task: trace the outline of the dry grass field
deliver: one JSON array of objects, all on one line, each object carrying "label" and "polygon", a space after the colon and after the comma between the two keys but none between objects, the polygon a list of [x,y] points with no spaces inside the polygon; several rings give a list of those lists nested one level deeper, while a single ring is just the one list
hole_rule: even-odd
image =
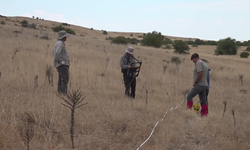
[{"label": "dry grass field", "polygon": [[[190,55],[181,55],[173,53],[173,49],[156,48],[133,45],[135,49],[135,57],[142,61],[141,73],[137,79],[136,96],[134,100],[125,97],[121,71],[119,66],[120,58],[124,53],[125,45],[111,44],[109,40],[104,40],[108,36],[115,37],[120,35],[129,37],[131,33],[108,32],[107,36],[100,31],[72,25],[69,27],[77,33],[66,40],[66,45],[71,61],[70,72],[69,91],[80,89],[88,104],[76,109],[75,116],[75,149],[80,150],[136,150],[149,136],[155,125],[163,116],[167,112],[164,120],[160,121],[149,140],[139,150],[245,150],[250,149],[250,116],[250,103],[249,99],[250,89],[250,71],[249,67],[250,59],[239,58],[239,52],[244,51],[247,47],[241,47],[236,56],[217,56],[213,55],[216,46],[207,46],[191,47],[190,53],[196,52],[209,61],[208,65],[211,69],[211,87],[208,99],[209,105],[209,116],[202,118],[193,111],[186,110],[186,100],[178,108],[170,110],[171,108],[179,105],[185,98],[186,91],[192,89],[192,83],[194,63],[190,59]],[[34,135],[30,143],[30,150],[71,150],[71,143],[69,131],[70,123],[70,110],[62,105],[62,100],[57,95],[57,72],[53,65],[53,58],[52,53],[57,36],[50,28],[61,24],[57,22],[18,17],[9,17],[8,20],[0,17],[0,21],[5,21],[5,25],[0,25],[0,121],[0,150],[19,150],[27,149],[19,134],[21,118],[27,112],[33,115],[35,120],[34,127]],[[39,30],[22,28],[19,22],[25,19],[30,23],[36,23]],[[46,66],[53,66],[53,87],[46,79]],[[170,61],[174,55],[183,61],[178,66]],[[52,39],[46,40],[38,38],[45,35]],[[224,101],[227,102],[225,113],[223,118]],[[137,37],[143,33],[133,33],[133,37]],[[22,34],[16,34],[12,31],[22,31]],[[198,96],[194,100],[194,104],[199,102]],[[241,84],[239,76],[243,77],[243,85]],[[168,66],[164,74],[163,65]],[[38,79],[36,83],[35,79],[36,75]],[[235,114],[233,118],[232,109]]]}]

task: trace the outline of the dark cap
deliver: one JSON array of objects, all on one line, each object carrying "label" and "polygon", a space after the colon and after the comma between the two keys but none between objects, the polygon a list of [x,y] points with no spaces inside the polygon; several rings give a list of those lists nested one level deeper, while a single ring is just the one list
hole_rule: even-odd
[{"label": "dark cap", "polygon": [[193,55],[192,53],[191,60],[194,58],[199,58],[199,55],[197,53],[194,53]]}]

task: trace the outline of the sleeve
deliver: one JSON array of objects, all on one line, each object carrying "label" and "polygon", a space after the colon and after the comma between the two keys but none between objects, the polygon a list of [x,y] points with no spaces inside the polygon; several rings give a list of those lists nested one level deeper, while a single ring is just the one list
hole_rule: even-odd
[{"label": "sleeve", "polygon": [[125,61],[124,63],[124,57],[121,57],[120,61],[120,65],[122,69],[127,69],[128,68],[128,64],[127,66]]},{"label": "sleeve", "polygon": [[202,63],[198,61],[196,64],[197,70],[197,72],[199,72],[203,71],[202,64]]},{"label": "sleeve", "polygon": [[61,61],[60,59],[62,48],[63,50],[63,43],[62,42],[58,43],[55,47],[54,52],[54,59],[56,62]]}]

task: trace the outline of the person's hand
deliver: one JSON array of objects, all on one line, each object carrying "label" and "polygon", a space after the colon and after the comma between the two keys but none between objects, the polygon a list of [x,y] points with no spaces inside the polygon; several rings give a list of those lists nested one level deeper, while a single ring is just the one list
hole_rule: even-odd
[{"label": "person's hand", "polygon": [[128,69],[131,69],[133,67],[130,65],[128,65]]},{"label": "person's hand", "polygon": [[197,86],[197,83],[194,83],[193,86]]}]

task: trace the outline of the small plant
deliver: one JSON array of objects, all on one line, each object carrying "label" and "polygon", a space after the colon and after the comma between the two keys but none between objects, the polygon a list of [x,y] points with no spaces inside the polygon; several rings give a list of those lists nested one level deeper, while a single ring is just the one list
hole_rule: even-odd
[{"label": "small plant", "polygon": [[3,21],[0,22],[2,23],[0,24],[5,25],[5,22]]},{"label": "small plant", "polygon": [[30,113],[26,112],[19,117],[21,118],[18,118],[18,122],[16,126],[16,128],[21,138],[21,139],[27,147],[27,150],[31,149],[30,148],[30,142],[32,139],[34,135],[34,125],[36,124],[35,117]]},{"label": "small plant", "polygon": [[84,96],[82,99],[82,95],[78,88],[78,90],[76,91],[72,91],[72,93],[68,92],[67,95],[67,99],[64,99],[66,98],[58,96],[66,103],[60,103],[64,106],[70,109],[71,111],[71,121],[70,132],[72,145],[73,150],[75,146],[74,143],[74,129],[75,109],[87,104],[88,103],[81,104],[81,103],[85,98]]},{"label": "small plant", "polygon": [[168,49],[172,49],[172,48],[168,43],[165,48]]},{"label": "small plant", "polygon": [[198,47],[198,45],[196,44],[192,44],[192,47]]},{"label": "small plant", "polygon": [[133,34],[130,34],[131,37],[133,37]]},{"label": "small plant", "polygon": [[239,80],[242,86],[243,86],[243,79],[244,75],[243,74],[239,74],[241,75],[237,75],[239,76]]},{"label": "small plant", "polygon": [[90,29],[93,30],[93,28]]},{"label": "small plant", "polygon": [[241,58],[248,58],[249,54],[248,52],[242,52],[240,55]]}]

